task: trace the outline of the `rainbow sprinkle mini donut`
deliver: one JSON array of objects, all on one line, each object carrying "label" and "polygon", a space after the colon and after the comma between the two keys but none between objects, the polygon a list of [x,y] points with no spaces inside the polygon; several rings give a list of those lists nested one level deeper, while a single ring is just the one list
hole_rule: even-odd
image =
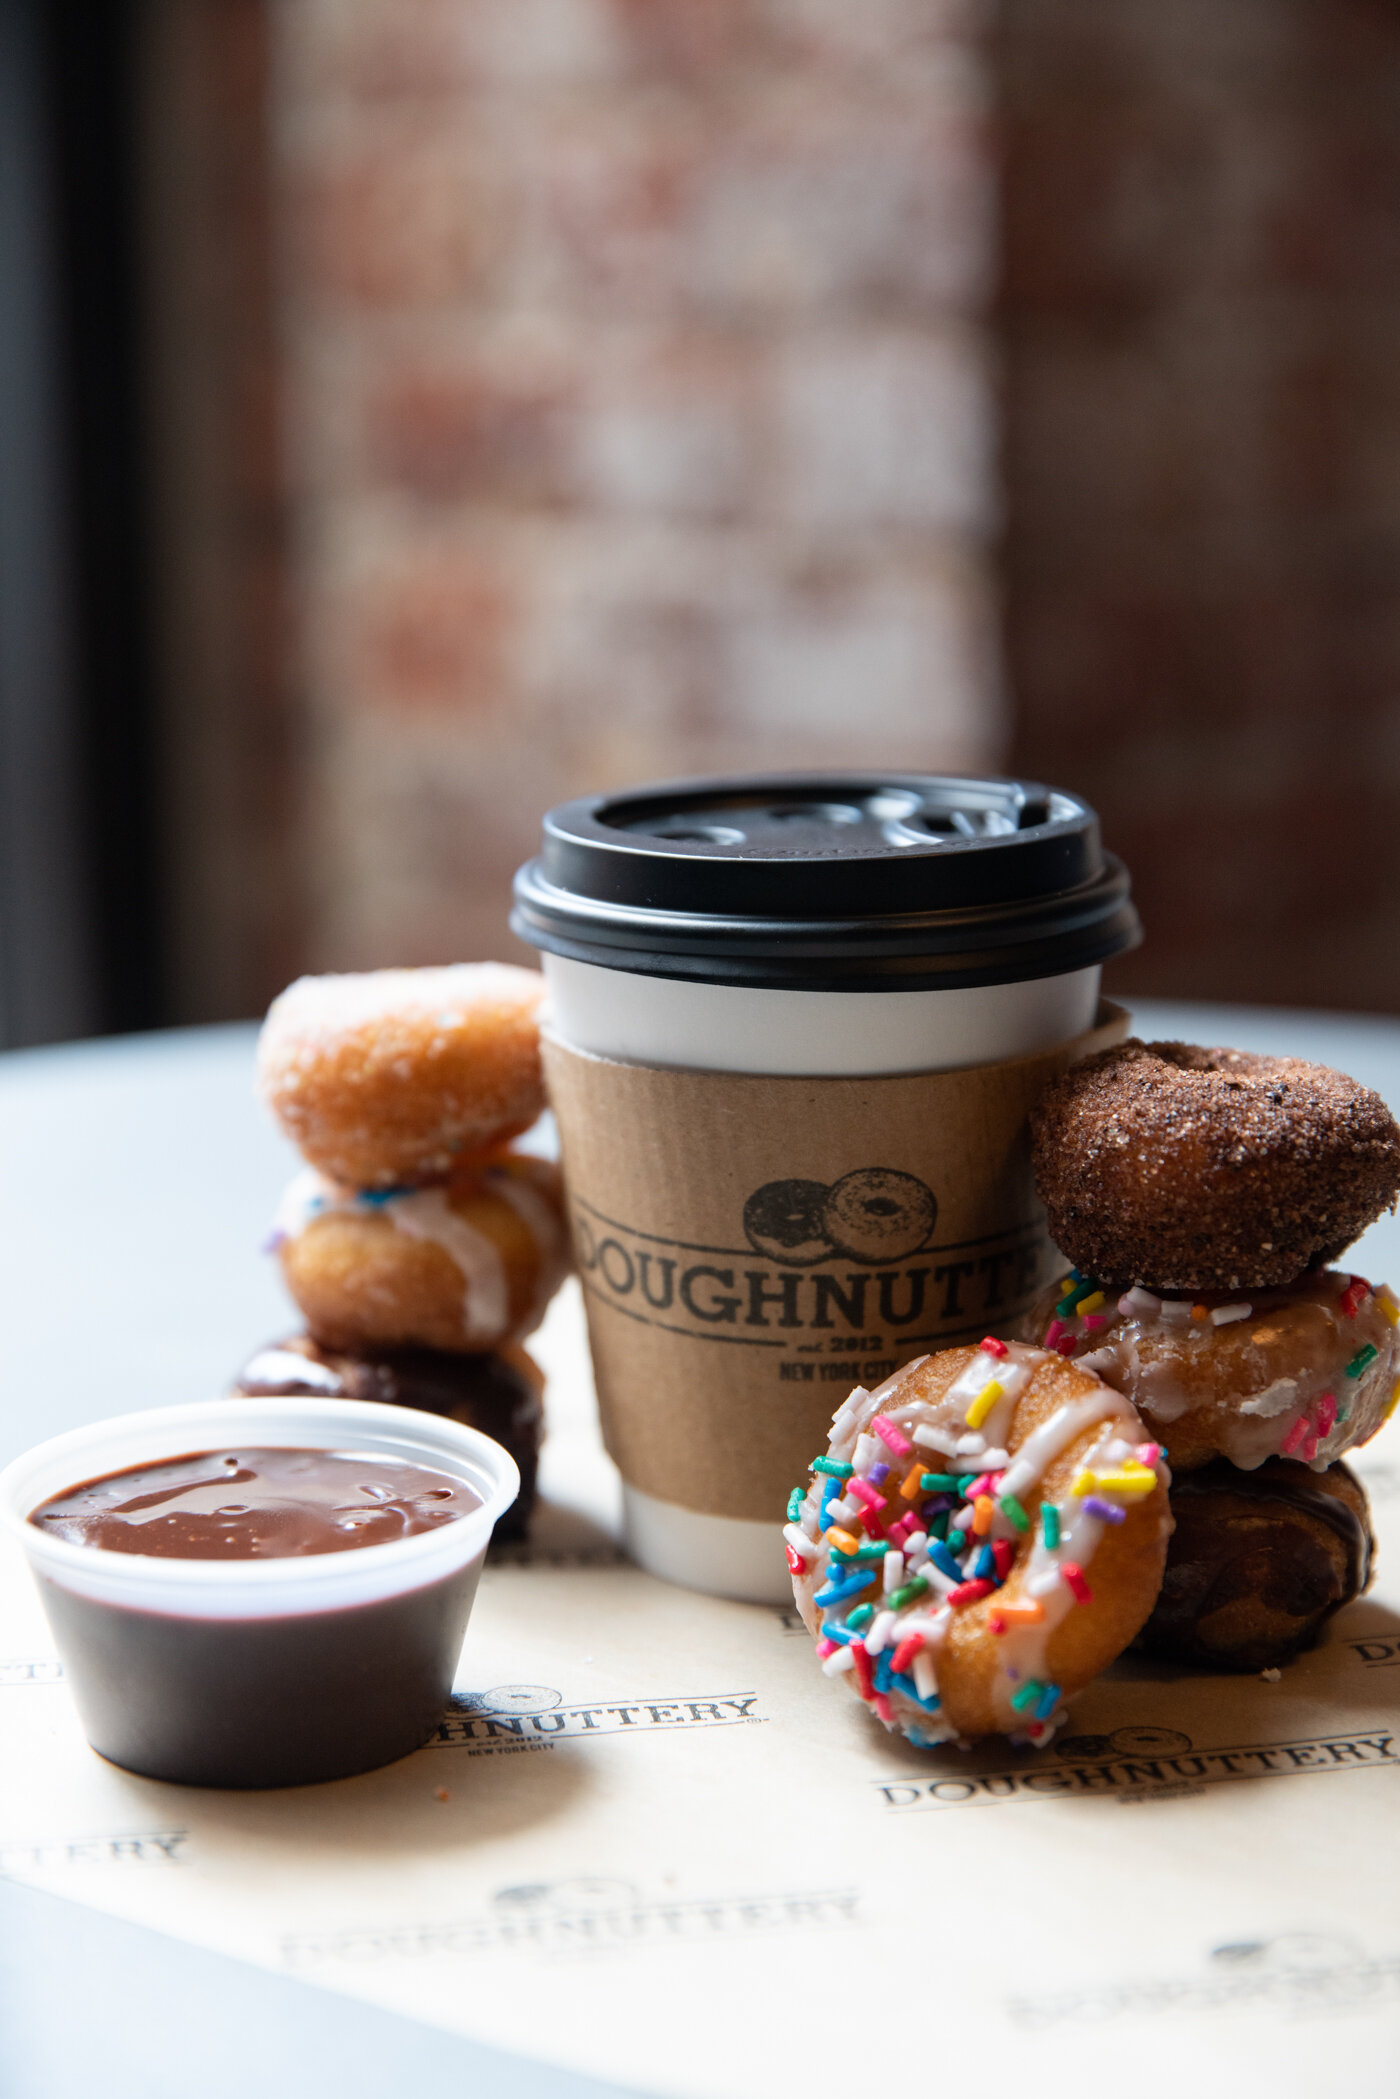
[{"label": "rainbow sprinkle mini donut", "polygon": [[1063,1717],[1067,1701],[1123,1651],[1146,1621],[1161,1586],[1170,1526],[1167,1470],[1131,1404],[1097,1376],[1051,1352],[989,1338],[976,1349],[955,1348],[917,1360],[872,1393],[857,1387],[834,1418],[829,1452],[813,1461],[810,1485],[791,1496],[785,1535],[797,1602],[827,1674],[843,1677],[887,1727],[923,1747],[1002,1732],[1043,1745]]},{"label": "rainbow sprinkle mini donut", "polygon": [[301,978],[275,999],[262,1028],[258,1056],[259,1089],[285,1133],[314,1167],[349,1188],[384,1189],[441,1181],[466,1161],[528,1128],[545,1105],[537,1028],[544,981],[538,973],[501,964],[484,963]]},{"label": "rainbow sprinkle mini donut", "polygon": [[1311,1271],[1285,1289],[1177,1297],[1160,1295],[1137,1286],[1119,1296],[1075,1270],[1050,1290],[1025,1318],[1024,1335],[1094,1371],[1127,1396],[1168,1451],[1174,1473],[1194,1470],[1220,1456],[1246,1471],[1277,1455],[1321,1470],[1371,1437],[1392,1411],[1400,1386],[1400,1307],[1390,1291],[1336,1270]]},{"label": "rainbow sprinkle mini donut", "polygon": [[268,1249],[277,1252],[289,1292],[322,1347],[354,1351],[414,1347],[470,1352],[486,1351],[533,1331],[568,1267],[559,1170],[551,1162],[523,1154],[503,1154],[485,1170],[445,1186],[362,1191],[347,1190],[309,1169],[291,1182],[274,1222]]}]

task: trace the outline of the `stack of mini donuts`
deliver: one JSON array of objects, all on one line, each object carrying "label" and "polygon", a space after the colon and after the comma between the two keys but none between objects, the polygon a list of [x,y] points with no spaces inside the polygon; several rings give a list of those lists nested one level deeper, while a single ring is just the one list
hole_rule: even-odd
[{"label": "stack of mini donuts", "polygon": [[1029,1317],[1021,1341],[996,1338],[918,1359],[871,1393],[857,1387],[834,1416],[830,1444],[790,1499],[785,1537],[797,1601],[827,1674],[843,1679],[885,1726],[923,1747],[1000,1732],[1036,1744],[1049,1740],[1074,1694],[1131,1645],[1196,1666],[1271,1670],[1314,1640],[1328,1616],[1367,1585],[1373,1544],[1365,1493],[1340,1456],[1375,1432],[1400,1392],[1400,1307],[1388,1289],[1330,1266],[1400,1190],[1400,1131],[1377,1096],[1337,1073],[1297,1061],[1134,1041],[1085,1061],[1051,1084],[1032,1118],[1035,1170],[1055,1243],[1074,1265]]},{"label": "stack of mini donuts", "polygon": [[534,972],[494,963],[302,978],[273,1002],[259,1040],[259,1084],[265,1102],[308,1163],[283,1196],[269,1242],[307,1328],[256,1353],[233,1388],[254,1395],[301,1393],[382,1401],[450,1415],[491,1435],[511,1452],[521,1471],[522,1492],[500,1532],[518,1534],[529,1518],[542,1424],[542,1375],[519,1343],[537,1326],[568,1265],[560,1179],[554,1163],[511,1145],[544,1108],[538,1016],[544,983]]},{"label": "stack of mini donuts", "polygon": [[1328,1616],[1367,1586],[1373,1544],[1366,1495],[1342,1455],[1368,1440],[1394,1407],[1400,1361],[1400,1307],[1389,1289],[1331,1265],[1395,1199],[1400,1183],[1400,1132],[1380,1098],[1340,1073],[1299,1060],[1134,1040],[1075,1067],[1049,1087],[1032,1118],[1035,1172],[1055,1243],[1074,1265],[1030,1315],[1026,1335],[1105,1378],[1132,1401],[1170,1458],[1174,1527],[1161,1594],[1138,1640],[1145,1651],[1195,1664],[1244,1669],[1276,1666],[1312,1642]]}]

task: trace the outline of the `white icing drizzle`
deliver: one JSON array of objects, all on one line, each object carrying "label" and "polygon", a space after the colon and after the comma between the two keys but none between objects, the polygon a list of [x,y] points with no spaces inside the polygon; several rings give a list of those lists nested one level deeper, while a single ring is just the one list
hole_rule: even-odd
[{"label": "white icing drizzle", "polygon": [[[1186,1415],[1201,1416],[1200,1432],[1235,1466],[1250,1471],[1280,1452],[1321,1471],[1374,1430],[1400,1369],[1400,1339],[1386,1312],[1395,1302],[1383,1286],[1377,1292],[1342,1271],[1312,1271],[1284,1289],[1260,1290],[1209,1306],[1187,1296],[1166,1298],[1136,1286],[1094,1317],[1056,1315],[1045,1331],[1065,1340],[1074,1359],[1123,1391],[1154,1429],[1165,1435]],[[1240,1385],[1232,1392],[1213,1365],[1227,1361],[1236,1367]],[[1349,1378],[1347,1367],[1369,1348],[1372,1360]],[[1288,1372],[1269,1377],[1281,1354],[1289,1363]],[[1260,1353],[1256,1368],[1247,1352],[1256,1336]],[[1048,1318],[1052,1300],[1047,1296],[1040,1310]],[[1267,1380],[1253,1390],[1251,1373]]]},{"label": "white icing drizzle", "polygon": [[[1049,1636],[1075,1605],[1075,1599],[1060,1570],[1066,1561],[1083,1569],[1089,1564],[1106,1527],[1105,1520],[1087,1512],[1084,1498],[1072,1495],[1059,1506],[1060,1534],[1057,1546],[1048,1548],[1040,1531],[1022,1574],[1022,1593],[1042,1605],[1041,1621],[1025,1625],[1010,1624],[998,1641],[1001,1666],[995,1684],[1003,1722],[1008,1729],[1019,1723],[1009,1699],[1020,1682],[1045,1679]],[[1046,1430],[1059,1427],[1061,1416],[1073,1412],[1081,1416],[1045,1455],[1036,1479],[1092,1422],[1082,1418],[1082,1409],[1096,1404],[1091,1401],[1064,1408],[1045,1425]],[[1112,1442],[1101,1435],[1082,1461],[1088,1471],[1111,1460]]]},{"label": "white icing drizzle", "polygon": [[834,1416],[829,1448],[831,1456],[841,1462],[848,1462],[868,1418],[863,1411],[864,1404],[873,1397],[863,1386],[856,1386]]},{"label": "white icing drizzle", "polygon": [[[978,1459],[978,1470],[987,1469],[987,1452],[1005,1443],[1018,1401],[1032,1375],[1036,1352],[1026,1350],[1023,1344],[1008,1344],[1006,1355],[998,1357],[979,1351],[935,1407],[924,1401],[908,1402],[890,1409],[887,1418],[908,1430],[915,1444]],[[975,1431],[966,1429],[966,1418],[973,1405],[993,1382],[1001,1387],[1001,1394]],[[899,1378],[887,1381],[880,1391],[887,1393]]]},{"label": "white icing drizzle", "polygon": [[1298,1397],[1298,1380],[1286,1377],[1277,1380],[1256,1397],[1240,1402],[1240,1413],[1269,1420],[1282,1413],[1291,1411],[1296,1417]]},{"label": "white icing drizzle", "polygon": [[1127,1402],[1112,1388],[1104,1387],[1102,1393],[1064,1404],[1027,1438],[1013,1458],[1002,1481],[1002,1495],[1011,1494],[1019,1499],[1042,1478],[1045,1471],[1081,1434],[1116,1411],[1130,1417]]},{"label": "white icing drizzle", "polygon": [[280,1200],[272,1222],[272,1239],[295,1238],[319,1215],[340,1206],[342,1192],[314,1169],[308,1167],[299,1171],[288,1184]]},{"label": "white icing drizzle", "polygon": [[855,1402],[859,1393],[863,1402],[871,1402],[868,1407],[861,1407],[865,1422],[871,1419],[881,1403],[904,1378],[930,1359],[926,1353],[914,1359],[893,1374],[872,1391],[864,1392],[862,1388],[856,1388],[847,1401],[848,1406]]},{"label": "white icing drizzle", "polygon": [[490,1169],[483,1178],[487,1186],[507,1202],[531,1234],[538,1256],[531,1304],[519,1330],[523,1335],[537,1327],[561,1279],[566,1260],[566,1241],[562,1220],[545,1196],[525,1175],[503,1166]]},{"label": "white icing drizzle", "polygon": [[437,1187],[396,1193],[378,1207],[398,1229],[409,1236],[435,1244],[450,1256],[465,1280],[462,1319],[465,1338],[488,1346],[509,1330],[509,1289],[504,1263],[495,1244],[458,1215],[450,1206],[444,1189]]},{"label": "white icing drizzle", "polygon": [[310,1168],[295,1176],[283,1196],[274,1220],[273,1234],[293,1239],[321,1217],[333,1214],[381,1216],[406,1235],[438,1245],[456,1265],[465,1283],[462,1319],[466,1341],[489,1348],[509,1330],[509,1289],[504,1263],[494,1243],[450,1209],[445,1190],[439,1187],[391,1192],[381,1196],[342,1189]]},{"label": "white icing drizzle", "polygon": [[337,1373],[326,1365],[292,1350],[278,1348],[274,1346],[259,1351],[247,1364],[241,1374],[242,1382],[272,1385],[294,1381],[303,1386],[333,1396],[341,1396],[341,1382]]}]

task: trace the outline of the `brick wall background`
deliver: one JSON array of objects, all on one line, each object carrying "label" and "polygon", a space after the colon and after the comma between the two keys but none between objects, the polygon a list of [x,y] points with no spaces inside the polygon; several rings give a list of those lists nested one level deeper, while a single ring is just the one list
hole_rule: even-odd
[{"label": "brick wall background", "polygon": [[1376,0],[1004,0],[998,58],[1006,137],[1003,292],[1007,644],[1016,720],[1014,764],[1082,787],[1133,871],[1149,940],[1117,970],[1119,984],[1142,992],[1400,1011],[1393,932],[1400,890],[1400,9]]},{"label": "brick wall background", "polygon": [[994,262],[987,72],[975,7],[958,0],[361,0],[287,0],[274,14],[273,108],[283,220],[283,332],[300,674],[307,712],[308,962],[319,968],[502,953],[509,879],[555,799],[618,782],[690,771],[851,761],[958,767],[996,763],[1005,746],[989,550],[996,513],[985,308]]},{"label": "brick wall background", "polygon": [[1400,17],[1393,0],[1013,0],[722,0],[178,0],[146,0],[156,31],[153,248],[165,473],[166,600],[181,1019],[256,1011],[292,970],[503,952],[506,885],[547,804],[574,791],[680,770],[857,759],[1013,768],[1082,788],[1133,869],[1149,942],[1116,970],[1119,989],[1400,1011],[1389,932],[1400,896]]}]

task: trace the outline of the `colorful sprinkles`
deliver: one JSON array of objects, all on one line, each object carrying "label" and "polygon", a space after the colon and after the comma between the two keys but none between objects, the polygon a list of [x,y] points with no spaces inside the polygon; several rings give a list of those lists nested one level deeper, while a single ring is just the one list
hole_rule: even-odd
[{"label": "colorful sprinkles", "polygon": [[[871,1394],[858,1386],[835,1415],[830,1453],[813,1461],[810,1485],[789,1503],[789,1554],[815,1586],[811,1601],[821,1614],[819,1650],[826,1673],[845,1676],[884,1723],[922,1746],[953,1738],[938,1691],[939,1656],[956,1615],[986,1604],[985,1627],[998,1643],[1000,1692],[1008,1728],[1037,1743],[1048,1739],[1063,1710],[1063,1693],[1044,1668],[1047,1637],[1067,1612],[1093,1602],[1085,1568],[1106,1525],[1117,1525],[1160,1482],[1158,1445],[1128,1442],[1112,1431],[1120,1401],[1106,1389],[1102,1409],[1073,1402],[1038,1426],[1013,1455],[1007,1448],[1017,1402],[1034,1369],[1035,1352],[988,1337],[938,1402],[913,1400],[880,1412],[895,1381]],[[1041,1501],[1038,1488],[1045,1469],[1085,1428],[1101,1431],[1061,1504]],[[1104,1296],[1092,1279],[1072,1274],[1061,1295],[1094,1315]]]},{"label": "colorful sprinkles", "polygon": [[[1177,1345],[1193,1349],[1217,1330],[1255,1317],[1256,1305],[1243,1299],[1211,1305],[1185,1297],[1168,1297],[1135,1285],[1107,1308],[1107,1294],[1095,1280],[1074,1270],[1055,1285],[1055,1310],[1044,1331],[1043,1346],[1071,1358],[1116,1342],[1115,1322],[1131,1321],[1173,1329],[1181,1337]],[[1323,1371],[1340,1389],[1305,1397],[1298,1414],[1279,1417],[1274,1448],[1281,1454],[1313,1465],[1329,1463],[1339,1452],[1324,1447],[1335,1429],[1349,1420],[1356,1387],[1382,1356],[1376,1342],[1344,1337],[1338,1332],[1338,1356],[1346,1350],[1346,1361]],[[1363,1277],[1319,1276],[1323,1300],[1340,1320],[1356,1321],[1365,1307],[1372,1304],[1392,1330],[1400,1326],[1400,1301],[1384,1284],[1374,1289]],[[1278,1292],[1258,1308],[1262,1320],[1278,1301]],[[1258,1448],[1236,1462],[1258,1462]],[[1114,1381],[1111,1367],[1105,1374]]]}]

